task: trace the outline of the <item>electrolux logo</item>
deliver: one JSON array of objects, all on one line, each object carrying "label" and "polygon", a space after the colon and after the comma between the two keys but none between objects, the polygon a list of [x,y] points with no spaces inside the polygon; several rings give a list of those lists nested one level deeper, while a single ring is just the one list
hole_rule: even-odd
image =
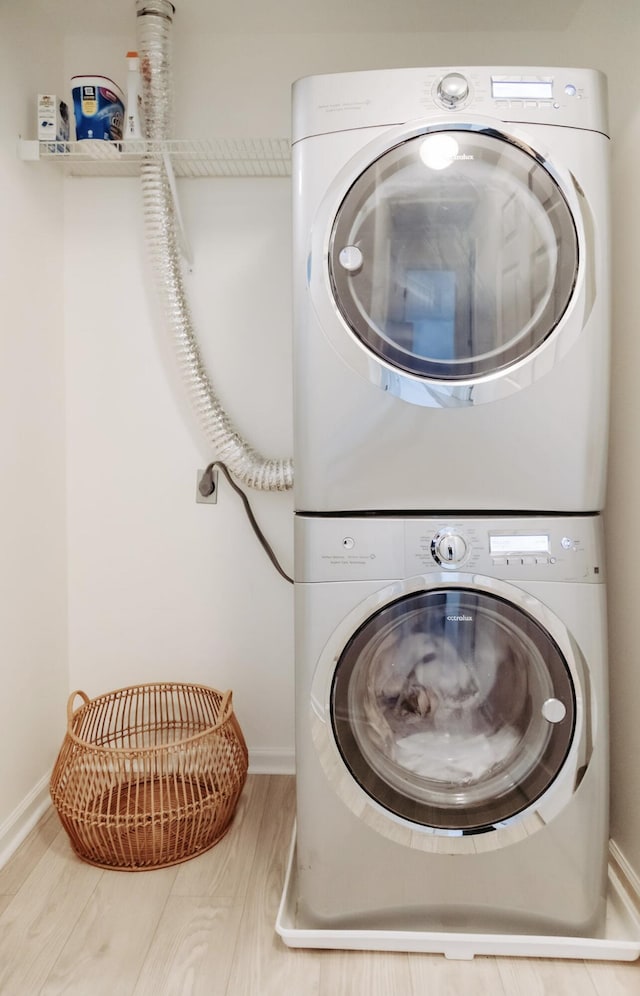
[{"label": "electrolux logo", "polygon": [[447,169],[454,161],[473,161],[475,157],[471,154],[461,152],[458,141],[450,134],[437,133],[428,135],[422,142],[419,149],[420,158],[427,167],[437,171]]},{"label": "electrolux logo", "polygon": [[474,617],[467,615],[448,615],[446,618],[447,621],[454,622],[472,622]]}]

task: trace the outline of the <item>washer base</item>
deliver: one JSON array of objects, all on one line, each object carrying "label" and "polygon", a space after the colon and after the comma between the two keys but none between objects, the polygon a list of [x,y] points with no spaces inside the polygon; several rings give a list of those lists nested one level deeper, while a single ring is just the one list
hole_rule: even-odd
[{"label": "washer base", "polygon": [[635,961],[640,955],[640,913],[627,893],[614,864],[609,865],[606,919],[602,935],[592,937],[576,937],[407,931],[310,929],[297,922],[295,905],[296,887],[295,861],[296,849],[296,832],[294,828],[284,887],[276,922],[276,931],[288,947],[331,949],[439,953],[450,959],[469,960],[478,955],[590,960]]}]

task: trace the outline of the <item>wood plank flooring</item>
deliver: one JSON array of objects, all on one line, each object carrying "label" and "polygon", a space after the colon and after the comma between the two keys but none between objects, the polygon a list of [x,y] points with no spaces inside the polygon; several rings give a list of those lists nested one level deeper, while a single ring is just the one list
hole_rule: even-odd
[{"label": "wood plank flooring", "polygon": [[453,996],[572,996],[640,996],[640,963],[575,962],[538,959],[476,957],[473,961],[450,961],[439,955],[297,950],[284,947],[274,929],[294,814],[294,782],[290,776],[249,776],[230,833],[208,853],[174,868],[144,873],[106,872],[77,860],[53,810],[47,814],[0,874],[0,995],[5,996],[279,996]]}]

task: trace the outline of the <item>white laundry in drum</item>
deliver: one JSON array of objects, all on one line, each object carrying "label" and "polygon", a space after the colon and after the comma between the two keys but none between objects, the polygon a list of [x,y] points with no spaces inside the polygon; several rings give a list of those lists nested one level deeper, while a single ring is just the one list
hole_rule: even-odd
[{"label": "white laundry in drum", "polygon": [[385,769],[388,761],[426,779],[462,786],[478,782],[508,763],[520,744],[529,720],[531,697],[527,680],[527,661],[514,647],[496,620],[471,621],[469,616],[468,654],[459,636],[459,623],[457,619],[450,624],[451,637],[445,632],[411,631],[417,620],[405,619],[401,625],[395,625],[375,646],[364,670],[369,676],[364,697],[364,708],[367,720],[360,732],[360,745],[368,755],[377,754],[376,767]]},{"label": "white laundry in drum", "polygon": [[396,741],[395,761],[404,768],[423,777],[449,783],[466,784],[479,781],[505,763],[520,742],[520,737],[513,728],[507,727],[490,736],[478,735],[470,737],[462,734],[444,736],[431,732],[418,733]]}]

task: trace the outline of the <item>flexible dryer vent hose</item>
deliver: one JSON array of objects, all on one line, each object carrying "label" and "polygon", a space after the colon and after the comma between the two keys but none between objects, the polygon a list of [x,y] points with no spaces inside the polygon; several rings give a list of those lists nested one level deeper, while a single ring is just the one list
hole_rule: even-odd
[{"label": "flexible dryer vent hose", "polygon": [[145,137],[153,143],[142,164],[142,187],[146,242],[161,306],[173,340],[177,362],[193,408],[207,439],[212,445],[217,459],[224,462],[241,482],[254,489],[285,491],[293,486],[293,465],[290,459],[266,459],[249,445],[239,434],[217,398],[201,356],[183,281],[172,193],[160,143],[170,138],[172,133],[171,33],[174,5],[167,0],[136,0],[138,33],[138,47],[141,68]]}]

